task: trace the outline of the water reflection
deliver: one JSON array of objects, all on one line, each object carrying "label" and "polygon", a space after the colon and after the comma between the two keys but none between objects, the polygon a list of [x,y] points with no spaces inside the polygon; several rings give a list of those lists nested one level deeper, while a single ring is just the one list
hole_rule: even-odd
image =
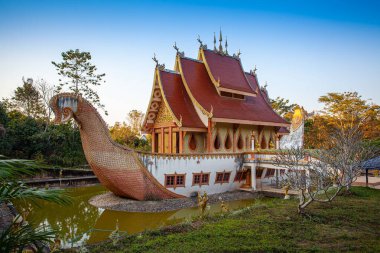
[{"label": "water reflection", "polygon": [[[174,224],[185,220],[194,216],[198,216],[200,212],[198,208],[190,208],[172,211],[157,213],[143,213],[106,210],[94,207],[88,204],[88,200],[93,196],[103,193],[106,190],[101,186],[92,186],[88,187],[83,187],[68,189],[69,195],[73,198],[73,203],[68,206],[61,206],[43,201],[38,201],[35,203],[15,203],[19,211],[29,212],[27,219],[31,221],[35,224],[40,224],[51,227],[59,231],[59,235],[62,240],[65,247],[80,246],[85,240],[88,243],[95,243],[107,239],[109,235],[115,228],[118,221],[120,231],[124,231],[130,234],[136,233],[166,225]],[[230,209],[242,208],[254,202],[252,200],[241,200],[227,203]],[[211,205],[210,213],[220,212],[221,209],[219,204]]]}]

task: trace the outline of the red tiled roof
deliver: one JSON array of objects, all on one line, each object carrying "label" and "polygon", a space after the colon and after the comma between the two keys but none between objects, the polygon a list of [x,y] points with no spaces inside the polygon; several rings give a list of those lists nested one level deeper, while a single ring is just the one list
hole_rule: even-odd
[{"label": "red tiled roof", "polygon": [[[213,107],[213,118],[246,121],[253,121],[259,125],[287,126],[290,124],[273,111],[271,107],[265,100],[261,92],[255,97],[246,97],[245,100],[223,97],[218,94],[209,76],[205,66],[203,63],[195,60],[180,57],[180,68],[189,90],[195,99],[209,113]],[[251,89],[255,90],[258,85],[254,76],[243,73],[246,77],[252,87]]]},{"label": "red tiled roof", "polygon": [[164,95],[169,105],[175,116],[179,121],[182,115],[182,127],[203,128],[207,127],[202,123],[184,87],[180,74],[164,71],[159,71],[160,78],[163,90]]},{"label": "red tiled roof", "polygon": [[208,67],[215,81],[219,82],[221,88],[224,88],[237,91],[254,94],[256,93],[254,89],[253,90],[245,76],[244,71],[239,60],[230,56],[224,56],[216,52],[209,50],[203,50],[204,56],[204,62]]}]

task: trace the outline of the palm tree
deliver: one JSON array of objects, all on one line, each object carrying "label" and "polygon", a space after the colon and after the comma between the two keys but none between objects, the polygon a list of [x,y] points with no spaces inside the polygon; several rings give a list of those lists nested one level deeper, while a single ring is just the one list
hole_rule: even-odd
[{"label": "palm tree", "polygon": [[[0,204],[4,203],[7,204],[15,200],[32,201],[39,199],[50,201],[60,204],[69,204],[71,199],[60,189],[41,189],[29,187],[19,180],[22,175],[33,175],[42,166],[30,160],[12,159],[4,159],[5,157],[0,155]],[[27,246],[33,245],[35,248],[40,249],[45,246],[42,243],[52,242],[55,236],[55,231],[48,228],[35,227],[25,222],[20,222],[22,216],[19,215],[13,220],[12,224],[0,233],[0,252],[14,252],[21,251]]]}]

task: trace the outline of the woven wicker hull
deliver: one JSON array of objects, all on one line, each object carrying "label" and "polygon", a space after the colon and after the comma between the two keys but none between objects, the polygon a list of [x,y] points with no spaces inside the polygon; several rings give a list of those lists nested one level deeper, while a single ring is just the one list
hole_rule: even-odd
[{"label": "woven wicker hull", "polygon": [[146,171],[142,168],[138,170],[125,169],[109,168],[102,167],[95,164],[90,164],[90,166],[101,183],[104,186],[111,191],[116,195],[137,200],[156,200],[174,198],[178,198],[185,197],[171,192],[165,188],[154,178]]},{"label": "woven wicker hull", "polygon": [[62,93],[53,97],[49,103],[55,115],[55,123],[64,123],[73,118],[79,126],[83,149],[88,163],[102,184],[116,195],[138,200],[154,200],[185,197],[170,191],[164,187],[153,177],[141,163],[134,150],[127,148],[116,143],[111,139],[108,128],[101,116],[93,106],[79,95],[68,93]]}]

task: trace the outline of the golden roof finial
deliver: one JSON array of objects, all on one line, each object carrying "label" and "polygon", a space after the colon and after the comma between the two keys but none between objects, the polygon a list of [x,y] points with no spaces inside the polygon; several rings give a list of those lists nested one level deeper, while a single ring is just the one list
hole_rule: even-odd
[{"label": "golden roof finial", "polygon": [[157,67],[159,63],[158,62],[158,61],[156,57],[156,55],[154,52],[154,55],[152,59],[156,64]]},{"label": "golden roof finial", "polygon": [[219,52],[222,53],[223,52],[222,41],[222,32],[220,27],[219,45]]},{"label": "golden roof finial", "polygon": [[216,45],[216,36],[214,31],[214,50],[216,51],[217,50]]},{"label": "golden roof finial", "polygon": [[175,42],[173,46],[173,47],[177,52],[178,53],[179,52],[179,48],[177,47],[176,42]]},{"label": "golden roof finial", "polygon": [[200,47],[203,47],[203,43],[201,39],[200,40],[200,36],[199,34],[197,40],[200,44]]},{"label": "golden roof finial", "polygon": [[227,37],[226,35],[225,48],[225,54],[228,55],[228,52],[227,48],[228,46]]}]

